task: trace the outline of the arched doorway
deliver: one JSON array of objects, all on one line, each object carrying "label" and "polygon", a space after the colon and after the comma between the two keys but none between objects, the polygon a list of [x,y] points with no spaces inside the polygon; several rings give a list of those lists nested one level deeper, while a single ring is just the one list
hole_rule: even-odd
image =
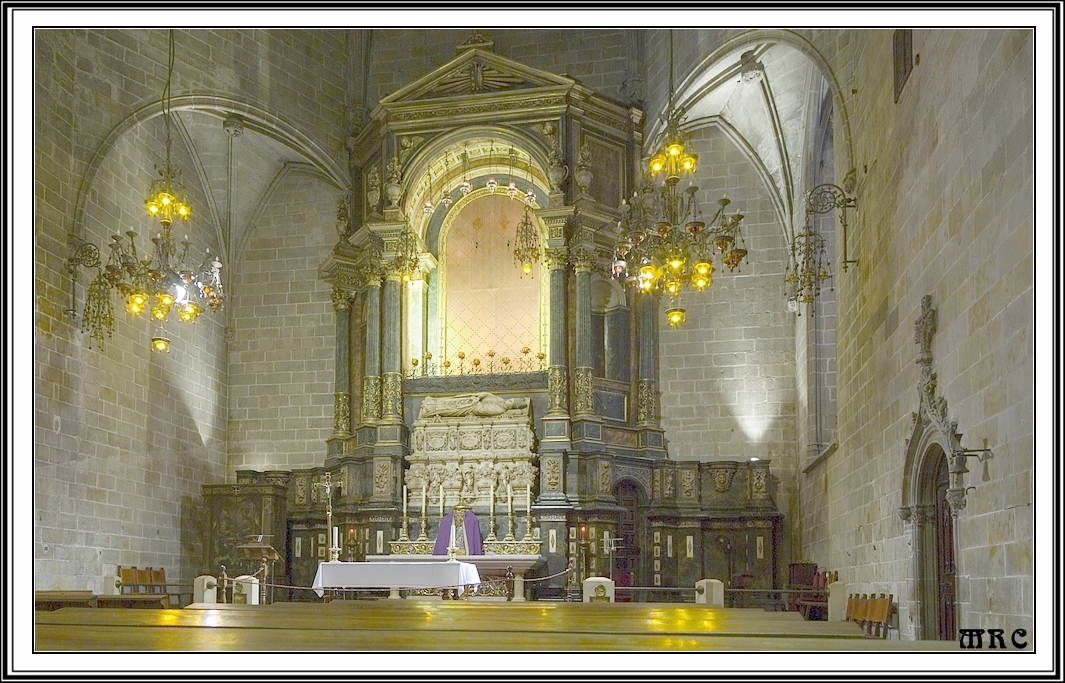
[{"label": "arched doorway", "polygon": [[918,503],[919,545],[918,549],[921,626],[920,638],[925,639],[952,640],[956,637],[956,569],[954,553],[954,521],[946,493],[950,486],[949,462],[943,449],[938,443],[932,443],[926,451],[918,485]]}]

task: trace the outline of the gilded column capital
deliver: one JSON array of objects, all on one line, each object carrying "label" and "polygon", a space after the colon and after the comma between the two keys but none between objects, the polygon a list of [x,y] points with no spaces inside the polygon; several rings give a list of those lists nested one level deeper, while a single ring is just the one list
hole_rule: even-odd
[{"label": "gilded column capital", "polygon": [[331,293],[331,298],[333,306],[336,311],[348,310],[353,293],[346,289],[334,286]]},{"label": "gilded column capital", "polygon": [[546,248],[544,251],[544,262],[549,270],[557,270],[565,268],[569,261],[569,254],[566,248],[563,247],[559,248]]},{"label": "gilded column capital", "polygon": [[383,280],[382,273],[377,269],[366,269],[361,273],[360,281],[363,287],[381,287]]},{"label": "gilded column capital", "polygon": [[597,261],[596,255],[594,251],[584,246],[569,249],[569,260],[573,263],[577,273],[590,272],[595,268]]}]

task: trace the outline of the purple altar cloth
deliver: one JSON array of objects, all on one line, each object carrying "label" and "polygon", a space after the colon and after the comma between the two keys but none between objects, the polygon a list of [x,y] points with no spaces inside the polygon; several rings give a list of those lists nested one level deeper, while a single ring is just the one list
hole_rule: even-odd
[{"label": "purple altar cloth", "polygon": [[[463,522],[466,541],[466,555],[479,555],[483,554],[481,535],[477,518],[472,511],[466,510]],[[447,513],[441,520],[433,551],[433,555],[446,555],[448,544],[450,540],[450,526],[453,522],[453,511]]]}]

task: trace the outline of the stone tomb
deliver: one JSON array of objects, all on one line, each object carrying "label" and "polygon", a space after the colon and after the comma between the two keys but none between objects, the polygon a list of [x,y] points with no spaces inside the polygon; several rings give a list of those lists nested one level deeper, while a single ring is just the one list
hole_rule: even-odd
[{"label": "stone tomb", "polygon": [[527,486],[535,488],[538,474],[535,464],[535,437],[528,398],[504,399],[486,391],[442,397],[426,397],[422,402],[418,417],[413,424],[410,437],[411,451],[406,457],[410,464],[404,478],[411,517],[421,513],[424,492],[429,513],[441,510],[440,492],[443,486],[443,510],[449,510],[460,503],[479,513],[488,513],[490,496],[494,495],[495,508],[505,513],[508,484],[513,492],[515,515],[525,514]]}]

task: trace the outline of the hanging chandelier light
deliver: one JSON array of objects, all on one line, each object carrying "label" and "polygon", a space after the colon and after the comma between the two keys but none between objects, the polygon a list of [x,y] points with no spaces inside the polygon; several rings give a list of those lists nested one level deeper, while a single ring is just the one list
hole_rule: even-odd
[{"label": "hanging chandelier light", "polygon": [[469,178],[469,157],[468,148],[464,143],[462,156],[463,172],[463,179],[459,188],[461,192],[464,196],[469,194],[472,190],[472,184]]},{"label": "hanging chandelier light", "polygon": [[525,204],[530,207],[535,207],[536,203],[536,195],[531,176],[532,157],[530,156],[526,164],[526,180],[528,188],[525,194]]},{"label": "hanging chandelier light", "polygon": [[[179,321],[192,324],[206,307],[215,312],[221,310],[225,300],[220,273],[222,264],[208,249],[198,266],[189,260],[190,241],[187,234],[179,245],[172,229],[174,220],[188,221],[192,211],[180,179],[181,172],[171,164],[171,82],[175,58],[173,29],[169,33],[169,56],[167,77],[161,101],[166,136],[165,159],[162,166],[155,166],[160,176],[151,182],[145,205],[148,214],[158,220],[161,228],[152,239],[155,254],[138,253],[135,240],[137,233],[132,230],[125,231],[126,239],[116,233],[109,244],[110,252],[107,262],[90,285],[82,318],[82,329],[90,332],[90,347],[94,339],[102,345],[104,331],[110,337],[113,330],[113,316],[111,312],[111,289],[117,289],[125,298],[127,312],[138,317],[147,309],[156,326],[168,322],[170,312],[175,309]],[[95,245],[82,242],[68,263],[74,285],[77,266],[100,268],[99,253]],[[158,333],[152,340],[153,351],[168,352],[170,340]]]},{"label": "hanging chandelier light", "polygon": [[396,253],[392,261],[392,269],[399,273],[404,282],[409,282],[419,270],[419,251],[418,240],[407,220],[397,242]]},{"label": "hanging chandelier light", "polygon": [[[498,187],[498,183],[494,176],[495,175],[490,175],[486,182],[485,186],[490,193],[494,193]],[[488,172],[492,173],[492,168],[494,152],[494,142],[490,142]]]},{"label": "hanging chandelier light", "polygon": [[513,148],[509,148],[508,178],[507,195],[513,199],[517,199],[520,192],[517,187],[517,184],[513,176],[513,172],[517,154]]},{"label": "hanging chandelier light", "polygon": [[514,254],[516,264],[520,265],[523,276],[533,274],[533,264],[539,260],[540,254],[540,248],[538,234],[536,227],[530,216],[529,207],[526,203],[522,220],[518,223],[516,231]]},{"label": "hanging chandelier light", "polygon": [[789,309],[801,315],[799,304],[812,304],[819,295],[822,285],[831,277],[830,264],[827,258],[826,239],[814,230],[808,220],[802,231],[796,237],[792,257],[785,274],[785,286]]},{"label": "hanging chandelier light", "polygon": [[432,187],[432,175],[431,170],[427,170],[428,186],[428,191],[426,195],[426,199],[423,205],[423,211],[426,215],[430,215],[434,212],[435,208],[432,201],[433,190]]},{"label": "hanging chandelier light", "polygon": [[[613,272],[616,277],[635,283],[638,291],[645,294],[666,293],[671,299],[665,315],[672,327],[684,323],[686,311],[681,302],[682,291],[690,289],[701,292],[711,285],[714,271],[712,258],[716,250],[725,266],[733,271],[746,257],[747,253],[740,229],[743,214],[726,215],[727,198],[718,199],[718,209],[709,221],[704,221],[697,197],[698,189],[690,179],[686,187],[680,189],[681,177],[691,177],[698,168],[698,156],[690,151],[680,127],[683,111],[675,107],[673,81],[673,52],[671,31],[669,100],[664,118],[665,128],[657,151],[651,156],[641,189],[633,193],[632,203],[623,201],[621,209],[623,214],[615,247]],[[661,186],[656,188],[653,178],[664,175]]]},{"label": "hanging chandelier light", "polygon": [[799,304],[813,304],[820,294],[822,285],[833,276],[827,256],[828,250],[827,240],[811,226],[811,215],[830,213],[835,210],[839,210],[843,251],[841,262],[845,273],[849,264],[858,262],[847,258],[847,211],[856,207],[856,198],[848,197],[843,189],[831,183],[824,183],[804,193],[805,221],[803,229],[793,240],[791,260],[785,274],[785,293],[790,311],[801,314]]},{"label": "hanging chandelier light", "polygon": [[[452,199],[450,193],[445,186],[441,191],[442,193],[439,202],[441,204],[446,208],[450,206],[452,202]],[[445,151],[444,164],[445,169],[443,175],[445,179],[447,178],[449,165],[449,153]],[[440,183],[443,185],[446,183]]]}]

